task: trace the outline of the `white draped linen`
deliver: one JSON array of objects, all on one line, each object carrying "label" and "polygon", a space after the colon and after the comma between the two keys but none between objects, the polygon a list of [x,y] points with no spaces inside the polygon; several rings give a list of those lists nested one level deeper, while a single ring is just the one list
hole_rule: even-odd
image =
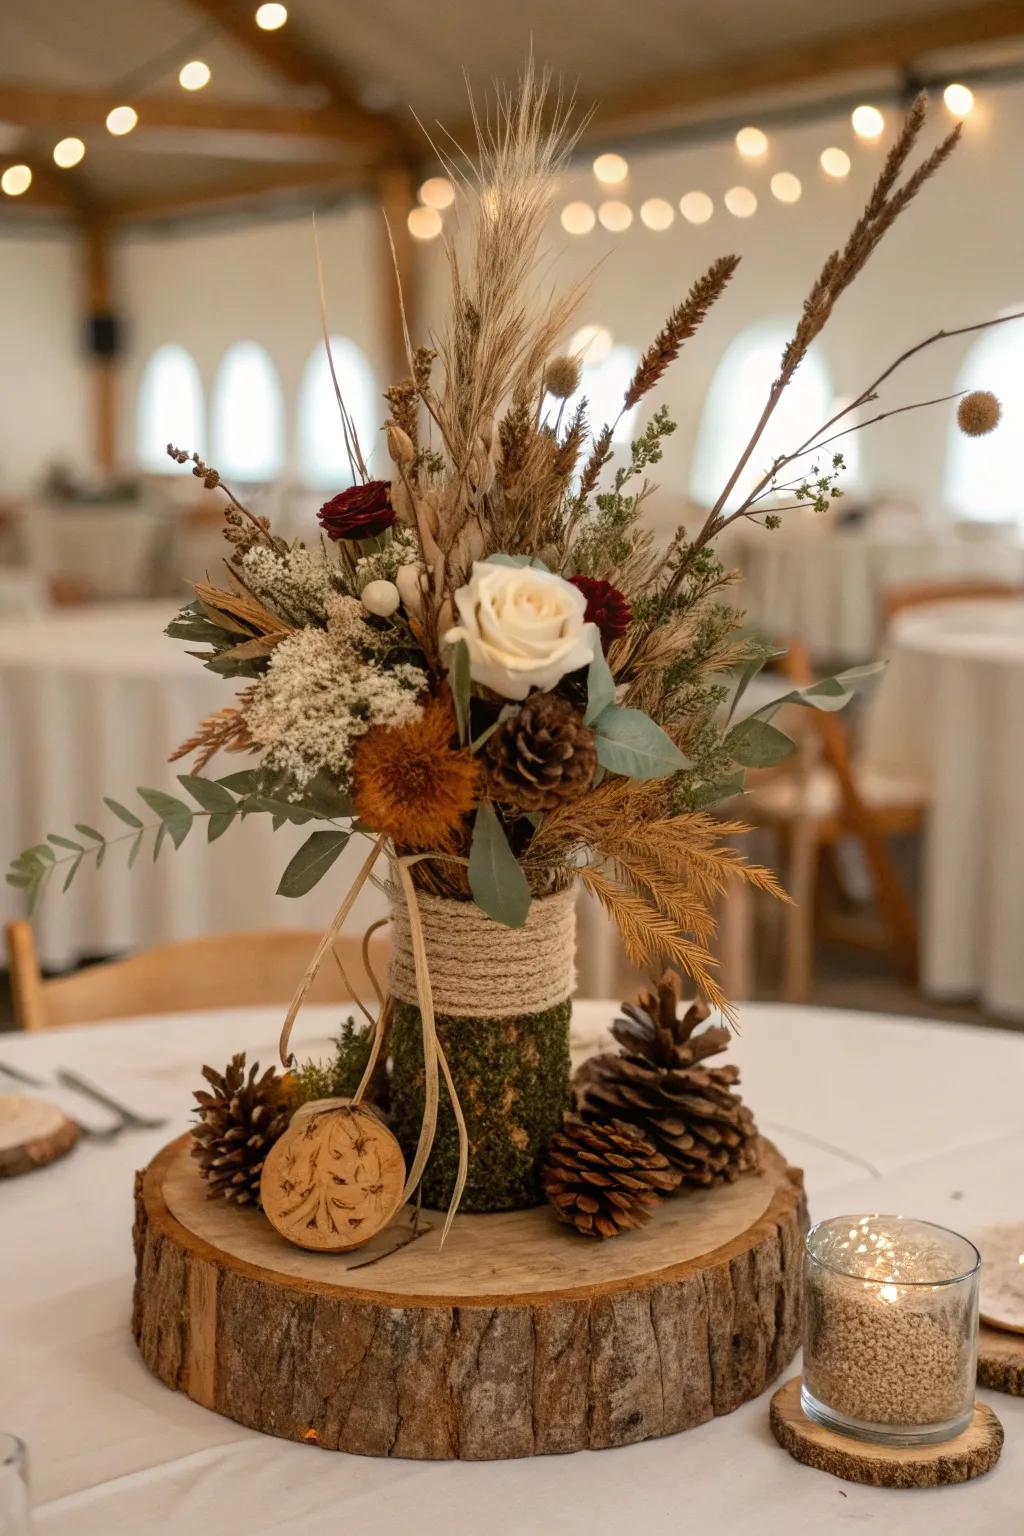
[{"label": "white draped linen", "polygon": [[[1024,1457],[1024,1400],[983,1392],[1007,1428],[1003,1459],[992,1473],[962,1489],[890,1491],[844,1484],[798,1465],[773,1443],[767,1421],[769,1394],[688,1434],[611,1451],[498,1463],[424,1463],[357,1458],[261,1436],[195,1405],[150,1377],[130,1340],[132,1177],[163,1144],[185,1129],[201,1061],[223,1063],[238,1049],[271,1061],[280,1018],[275,1011],[260,1010],[80,1027],[0,1040],[0,1059],[47,1080],[60,1065],[94,1077],[137,1109],[169,1116],[165,1130],[127,1134],[112,1143],[84,1142],[64,1161],[7,1184],[3,1192],[0,1425],[29,1443],[39,1536],[181,1536],[185,1531],[235,1536],[407,1536],[414,1531],[444,1535],[600,1536],[640,1525],[651,1536],[706,1529],[722,1536],[817,1536],[851,1525],[915,1536],[950,1536],[967,1528],[995,1535],[1019,1530]],[[812,1218],[879,1210],[908,1212],[964,1231],[1018,1214],[1024,1167],[1019,1098],[1024,1042],[1018,1034],[790,1006],[747,1005],[733,1049],[761,1126],[806,1173]],[[612,1003],[580,1002],[576,1009],[576,1055],[592,1050],[612,1014]],[[335,1019],[321,1007],[305,1014],[297,1039],[299,1051],[325,1052]]]},{"label": "white draped linen", "polygon": [[[128,831],[105,810],[103,796],[111,796],[151,819],[134,795],[138,785],[182,793],[174,775],[189,770],[189,763],[168,764],[168,753],[191,735],[202,717],[230,703],[234,690],[162,633],[176,610],[169,600],[88,607],[43,615],[0,629],[0,863],[53,832],[74,837],[75,822],[97,823],[113,837]],[[218,932],[285,927],[324,930],[368,848],[358,836],[312,893],[297,900],[275,896],[280,875],[310,829],[287,826],[273,834],[268,817],[257,816],[231,829],[210,847],[198,827],[178,851],[166,843],[155,866],[149,841],[133,870],[126,869],[128,842],[111,849],[99,874],[88,861],[65,896],[54,879],[32,922],[42,964],[59,969],[89,955],[110,954]],[[619,990],[627,970],[613,928],[595,901],[583,896],[579,909],[578,984],[591,992]],[[348,921],[358,931],[387,910],[383,895],[367,886]],[[22,893],[0,884],[0,919],[23,915]],[[253,761],[228,754],[218,758],[208,771],[223,776]]]},{"label": "white draped linen", "polygon": [[760,528],[746,529],[734,539],[729,555],[745,577],[737,592],[737,603],[746,609],[748,621],[776,639],[802,640],[815,660],[853,664],[874,660],[882,634],[885,592],[900,586],[931,581],[991,580],[1009,583],[1024,579],[1024,546],[1016,535],[980,526],[972,536],[956,528],[941,530],[911,523],[836,529],[823,519],[811,524],[806,517],[770,533]]},{"label": "white draped linen", "polygon": [[985,1008],[999,1016],[1024,1019],[1024,637],[1024,599],[989,599],[922,606],[897,615],[888,640],[889,665],[868,710],[864,746],[865,763],[887,775],[914,780],[925,786],[930,805],[925,851],[921,981],[926,992],[937,997],[977,997]]}]

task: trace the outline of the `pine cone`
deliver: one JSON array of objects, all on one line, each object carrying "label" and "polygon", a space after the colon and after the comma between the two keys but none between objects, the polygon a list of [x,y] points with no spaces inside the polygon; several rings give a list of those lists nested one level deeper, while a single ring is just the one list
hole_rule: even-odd
[{"label": "pine cone", "polygon": [[602,1053],[584,1062],[574,1079],[581,1115],[603,1121],[613,1115],[636,1125],[680,1173],[683,1184],[707,1187],[721,1181],[732,1182],[741,1174],[759,1167],[758,1136],[753,1115],[734,1090],[740,1071],[735,1065],[707,1066],[702,1063],[728,1046],[729,1030],[718,1025],[697,1030],[709,1013],[702,1003],[690,1004],[681,1018],[677,1016],[678,988],[675,976],[668,974],[658,983],[656,993],[644,993],[637,1004],[623,1004],[624,1017],[615,1020],[611,1031],[621,1048],[618,1054]]},{"label": "pine cone", "polygon": [[195,1090],[200,1122],[191,1129],[194,1140],[191,1155],[199,1161],[201,1175],[210,1185],[208,1199],[223,1197],[238,1204],[259,1204],[260,1176],[266,1154],[288,1126],[290,1115],[282,1080],[272,1065],[258,1078],[259,1064],[255,1062],[246,1075],[244,1053],[236,1054],[222,1074],[207,1065],[201,1070],[214,1091]]},{"label": "pine cone", "polygon": [[498,801],[528,812],[549,810],[586,792],[592,780],[596,763],[595,736],[571,702],[552,693],[534,693],[496,728],[487,746],[487,766],[490,791]]},{"label": "pine cone", "polygon": [[641,1227],[664,1195],[677,1187],[681,1175],[634,1126],[615,1120],[604,1123],[586,1123],[576,1115],[565,1114],[562,1130],[550,1138],[541,1175],[543,1192],[560,1220],[575,1227],[580,1234],[602,1238],[618,1236],[622,1230]]}]

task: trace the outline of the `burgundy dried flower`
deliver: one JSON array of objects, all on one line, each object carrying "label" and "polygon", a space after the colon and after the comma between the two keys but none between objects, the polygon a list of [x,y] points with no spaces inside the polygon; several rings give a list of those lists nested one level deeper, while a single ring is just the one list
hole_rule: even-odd
[{"label": "burgundy dried flower", "polygon": [[581,575],[570,578],[571,584],[581,591],[586,600],[585,621],[594,623],[599,630],[604,648],[627,632],[632,622],[632,609],[624,594],[606,580]]},{"label": "burgundy dried flower", "polygon": [[371,480],[363,484],[353,486],[330,499],[319,509],[318,518],[328,537],[335,541],[368,539],[380,535],[395,523],[395,513],[391,503],[389,481]]}]

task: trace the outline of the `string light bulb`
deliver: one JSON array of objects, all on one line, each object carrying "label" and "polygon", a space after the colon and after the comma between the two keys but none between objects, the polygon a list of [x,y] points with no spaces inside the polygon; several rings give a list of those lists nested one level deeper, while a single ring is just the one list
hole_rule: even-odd
[{"label": "string light bulb", "polygon": [[854,131],[858,137],[867,140],[873,140],[879,138],[884,131],[885,121],[882,113],[872,105],[864,104],[855,108],[851,115],[851,121]]},{"label": "string light bulb", "polygon": [[455,199],[455,189],[451,182],[446,177],[430,177],[419,188],[418,196],[421,203],[428,207],[438,210],[443,210],[451,206]]},{"label": "string light bulb", "polygon": [[970,114],[974,106],[974,96],[969,87],[959,83],[949,83],[943,93],[943,99],[946,107],[955,117],[964,118]]},{"label": "string light bulb", "polygon": [[822,151],[819,162],[824,173],[834,179],[842,179],[849,175],[851,168],[850,156],[842,149],[831,145]]},{"label": "string light bulb", "polygon": [[655,197],[648,199],[640,206],[640,217],[645,226],[653,231],[659,232],[667,230],[674,221],[675,213],[671,203],[664,199]]},{"label": "string light bulb", "polygon": [[686,193],[681,197],[679,206],[682,216],[689,222],[695,224],[704,224],[712,217],[714,206],[712,198],[703,191],[695,190]]},{"label": "string light bulb", "polygon": [[32,172],[29,166],[24,164],[15,164],[7,168],[0,177],[0,188],[7,196],[16,197],[22,195],[28,190],[32,182]]},{"label": "string light bulb", "polygon": [[802,192],[802,185],[798,177],[790,172],[782,171],[773,175],[770,182],[770,188],[774,197],[781,202],[788,204],[796,203],[800,199]]},{"label": "string light bulb", "polygon": [[266,31],[275,31],[284,26],[288,18],[288,12],[286,6],[273,0],[267,0],[267,3],[260,4],[255,13],[255,20],[258,27]]},{"label": "string light bulb", "polygon": [[631,208],[624,202],[616,200],[609,200],[600,204],[598,211],[598,218],[603,227],[608,231],[614,233],[622,233],[632,225],[633,217]]},{"label": "string light bulb", "polygon": [[628,175],[628,163],[624,157],[616,153],[605,153],[598,156],[593,163],[593,172],[597,180],[603,184],[610,185],[618,184],[625,180]]},{"label": "string light bulb", "polygon": [[179,73],[179,82],[182,88],[189,91],[194,91],[202,89],[208,84],[211,78],[211,72],[209,66],[202,60],[192,60],[183,65]]},{"label": "string light bulb", "polygon": [[735,136],[735,144],[742,157],[749,159],[759,159],[766,154],[768,147],[768,140],[763,131],[756,127],[748,126],[740,129]]},{"label": "string light bulb", "polygon": [[755,213],[757,206],[757,198],[752,190],[744,186],[736,186],[729,189],[724,196],[725,206],[732,215],[738,218],[749,218]]},{"label": "string light bulb", "polygon": [[106,123],[107,130],[114,136],[123,136],[131,132],[136,126],[138,122],[138,115],[135,109],[128,105],[120,105],[115,107],[107,114]]},{"label": "string light bulb", "polygon": [[428,206],[417,206],[410,211],[407,218],[407,224],[410,234],[416,239],[425,241],[434,239],[441,233],[443,225],[441,215],[436,209]]},{"label": "string light bulb", "polygon": [[582,326],[570,338],[568,349],[569,355],[581,357],[585,364],[595,365],[605,360],[610,354],[613,343],[612,332],[600,324],[590,323]]},{"label": "string light bulb", "polygon": [[86,147],[83,141],[76,137],[68,137],[61,140],[53,147],[53,160],[58,167],[64,169],[70,168],[80,163],[86,153]]},{"label": "string light bulb", "polygon": [[575,201],[568,204],[563,208],[560,217],[562,226],[566,232],[572,235],[581,236],[589,233],[595,228],[596,217],[593,209],[587,202]]}]

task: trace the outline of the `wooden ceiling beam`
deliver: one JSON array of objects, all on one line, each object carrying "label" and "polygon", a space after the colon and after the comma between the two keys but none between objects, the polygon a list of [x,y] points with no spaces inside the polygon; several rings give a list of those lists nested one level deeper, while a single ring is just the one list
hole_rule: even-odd
[{"label": "wooden ceiling beam", "polygon": [[358,191],[370,185],[369,174],[365,168],[330,165],[318,165],[299,169],[249,175],[219,186],[207,187],[193,191],[161,192],[129,198],[108,204],[104,211],[110,221],[123,223],[153,221],[283,200],[288,194],[317,193],[322,195]]},{"label": "wooden ceiling beam", "polygon": [[965,4],[942,11],[895,18],[789,46],[774,52],[761,51],[709,68],[684,73],[603,97],[586,135],[589,139],[603,139],[621,128],[639,133],[643,126],[669,127],[686,120],[687,115],[756,94],[875,69],[909,70],[927,55],[945,50],[1024,37],[1024,0],[969,0]]},{"label": "wooden ceiling beam", "polygon": [[[388,150],[391,141],[385,124],[368,114],[358,113],[333,105],[315,110],[201,99],[184,94],[166,98],[129,97],[139,116],[138,134],[149,128],[267,134],[336,141],[380,155]],[[111,107],[119,103],[107,92],[41,88],[0,81],[0,121],[27,127],[79,127],[102,126]]]},{"label": "wooden ceiling beam", "polygon": [[320,89],[335,111],[345,113],[362,122],[396,152],[404,149],[408,136],[402,125],[387,115],[372,113],[360,103],[344,73],[328,60],[322,49],[304,38],[291,18],[282,30],[266,32],[255,25],[252,6],[239,5],[238,0],[184,0],[190,8],[215,23],[224,36],[250,53],[279,78],[296,87]]}]

